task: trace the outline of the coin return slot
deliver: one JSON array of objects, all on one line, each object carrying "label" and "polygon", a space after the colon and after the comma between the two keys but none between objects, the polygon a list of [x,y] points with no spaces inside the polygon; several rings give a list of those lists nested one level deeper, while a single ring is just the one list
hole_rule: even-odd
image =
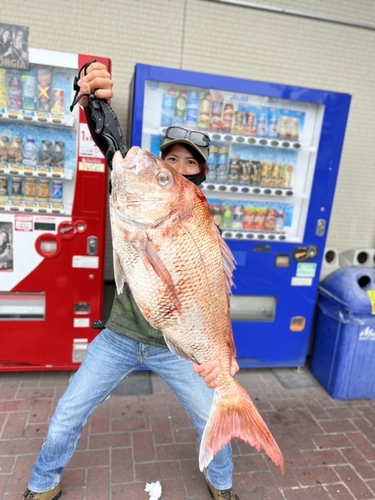
[{"label": "coin return slot", "polygon": [[270,322],[274,321],[276,306],[276,297],[270,296],[230,296],[230,313],[232,321],[265,321]]}]

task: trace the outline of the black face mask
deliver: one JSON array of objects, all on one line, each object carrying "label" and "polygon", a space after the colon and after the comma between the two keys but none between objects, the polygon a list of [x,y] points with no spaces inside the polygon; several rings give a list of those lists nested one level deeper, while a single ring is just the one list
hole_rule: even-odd
[{"label": "black face mask", "polygon": [[198,172],[200,173],[184,175],[185,178],[192,182],[197,186],[198,186],[203,183],[206,179],[206,175],[201,172]]}]

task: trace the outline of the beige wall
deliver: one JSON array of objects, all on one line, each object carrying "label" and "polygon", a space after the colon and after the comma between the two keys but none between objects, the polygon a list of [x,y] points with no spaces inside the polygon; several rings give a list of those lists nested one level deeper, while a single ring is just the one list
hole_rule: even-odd
[{"label": "beige wall", "polygon": [[[341,251],[351,248],[375,248],[375,234],[375,29],[368,29],[267,11],[216,3],[205,0],[92,0],[50,0],[46,2],[26,0],[11,0],[0,5],[0,21],[30,26],[30,46],[38,48],[98,55],[111,58],[115,83],[113,104],[125,133],[127,129],[128,90],[135,63],[139,62],[170,67],[349,93],[353,96],[328,238],[327,245]],[[375,26],[375,0],[310,0],[257,0],[258,4]],[[106,279],[112,278],[111,252],[107,251]]]}]

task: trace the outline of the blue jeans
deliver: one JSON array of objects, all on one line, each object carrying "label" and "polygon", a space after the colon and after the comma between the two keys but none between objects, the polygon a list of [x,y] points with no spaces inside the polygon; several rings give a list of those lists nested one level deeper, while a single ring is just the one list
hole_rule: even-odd
[{"label": "blue jeans", "polygon": [[[198,433],[198,441],[200,441],[213,399],[213,390],[207,388],[203,380],[193,372],[191,363],[179,358],[167,349],[140,343],[115,333],[105,328],[92,342],[89,346],[83,363],[72,379],[66,391],[59,401],[54,415],[51,420],[47,438],[32,469],[32,475],[28,486],[30,490],[39,493],[53,489],[60,481],[64,468],[71,458],[77,446],[84,426],[94,410],[110,393],[122,379],[141,366],[146,365],[163,379],[174,392],[188,413]],[[233,469],[231,447],[228,443],[213,459],[208,466],[206,473],[211,483],[219,490],[230,488],[232,484],[232,473]]]}]

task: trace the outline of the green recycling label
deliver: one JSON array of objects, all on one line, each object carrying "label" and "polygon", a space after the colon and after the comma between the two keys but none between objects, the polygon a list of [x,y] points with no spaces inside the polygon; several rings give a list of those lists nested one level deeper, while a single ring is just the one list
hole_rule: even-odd
[{"label": "green recycling label", "polygon": [[296,276],[299,277],[309,277],[313,278],[315,277],[317,264],[315,263],[298,263],[297,266],[297,271]]}]

